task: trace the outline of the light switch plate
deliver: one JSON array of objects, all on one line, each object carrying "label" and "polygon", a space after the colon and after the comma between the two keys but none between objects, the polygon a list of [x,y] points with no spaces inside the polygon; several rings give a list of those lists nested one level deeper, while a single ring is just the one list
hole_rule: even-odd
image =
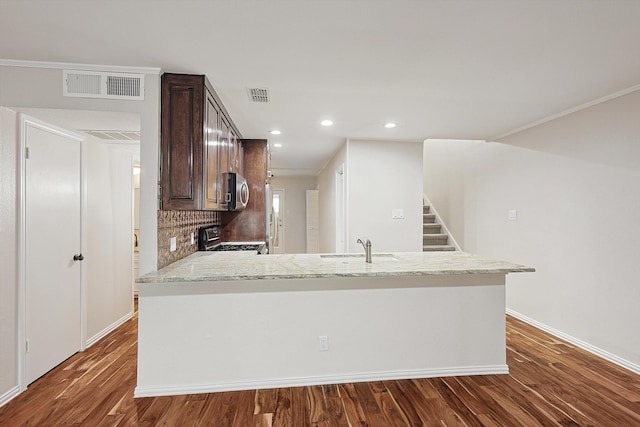
[{"label": "light switch plate", "polygon": [[509,210],[508,213],[508,219],[511,221],[517,221],[517,210]]},{"label": "light switch plate", "polygon": [[324,335],[326,336],[319,336],[319,351],[327,351],[329,350],[328,343],[328,336]]},{"label": "light switch plate", "polygon": [[405,219],[405,214],[404,209],[392,209],[392,219]]},{"label": "light switch plate", "polygon": [[176,251],[177,247],[177,241],[176,237],[171,237],[170,240],[170,251],[172,252]]},{"label": "light switch plate", "polygon": [[195,244],[195,236],[193,231],[190,235],[190,237],[191,245]]}]

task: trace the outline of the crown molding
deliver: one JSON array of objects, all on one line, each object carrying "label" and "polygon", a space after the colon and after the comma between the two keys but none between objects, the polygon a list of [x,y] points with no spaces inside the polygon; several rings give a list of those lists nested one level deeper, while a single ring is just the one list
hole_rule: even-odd
[{"label": "crown molding", "polygon": [[487,141],[497,141],[504,138],[551,121],[571,114],[594,106],[623,96],[631,93],[640,90],[640,85],[636,85],[626,89],[604,96],[561,112],[544,118],[496,136],[487,139]]},{"label": "crown molding", "polygon": [[31,68],[60,69],[68,69],[82,71],[94,71],[117,72],[126,73],[151,74],[160,75],[162,71],[162,68],[152,67],[142,67],[120,66],[108,65],[86,64],[39,61],[18,60],[6,59],[0,59],[0,66],[20,67]]}]

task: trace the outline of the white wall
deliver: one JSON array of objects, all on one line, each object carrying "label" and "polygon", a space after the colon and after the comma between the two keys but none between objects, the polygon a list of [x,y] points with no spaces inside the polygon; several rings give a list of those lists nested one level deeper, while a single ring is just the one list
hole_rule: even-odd
[{"label": "white wall", "polygon": [[[336,247],[335,230],[336,226],[335,199],[336,171],[344,165],[345,171],[347,167],[347,146],[345,143],[323,168],[317,178],[317,187],[319,191],[319,202],[320,206],[319,210],[320,248],[320,252],[325,253],[334,253]],[[344,181],[349,181],[347,177]]]},{"label": "white wall", "polygon": [[466,179],[473,175],[475,167],[471,153],[480,145],[486,144],[485,142],[460,140],[429,140],[425,142],[424,157],[424,191],[431,203],[450,230],[463,251],[465,248],[465,189]]},{"label": "white wall", "polygon": [[[16,66],[3,64],[0,60],[0,106],[15,107],[128,112],[140,114],[141,126],[140,161],[142,165],[140,199],[140,274],[157,269],[157,259],[158,153],[160,129],[160,70],[145,69],[129,71],[145,73],[145,101],[101,99],[72,98],[62,97],[62,70],[58,65],[48,67],[42,64],[35,66]],[[2,323],[0,330],[1,347],[0,354],[0,404],[4,403],[3,398],[14,392],[17,385],[17,335],[16,311],[17,267],[15,237],[16,198],[15,129],[9,113],[3,113],[1,135],[2,141],[0,165],[2,165],[0,190],[2,215],[0,226],[1,233],[0,254],[2,261],[0,316]],[[105,319],[94,322],[90,329],[97,332]],[[131,275],[126,282],[131,285]],[[87,338],[93,338],[90,330]],[[121,309],[113,307],[116,313]]]},{"label": "white wall", "polygon": [[[347,195],[347,212],[349,213],[347,239],[348,252],[358,252],[363,251],[362,245],[356,243],[358,238],[365,236],[371,240],[374,252],[397,251],[422,251],[422,205],[423,185],[422,142],[367,141],[348,140]],[[405,215],[405,219],[392,219],[392,209],[403,209]]]},{"label": "white wall", "polygon": [[[199,393],[258,388],[266,388],[441,376],[506,373],[504,295],[504,274],[478,274],[474,275],[330,278],[269,280],[269,287],[255,281],[239,282],[200,282],[196,293],[192,283],[140,283],[138,365],[136,397]],[[319,336],[327,336],[329,351],[318,351]]]},{"label": "white wall", "polygon": [[[422,143],[410,142],[348,140],[321,171],[318,177],[318,186],[320,197],[320,252],[335,252],[335,232],[336,226],[335,199],[336,171],[344,164],[346,195],[346,252],[363,252],[363,247],[355,242],[361,237],[367,237],[371,240],[374,252],[395,251],[422,251],[422,204],[423,184]],[[404,209],[405,219],[392,219],[392,209]]]},{"label": "white wall", "polygon": [[4,401],[4,397],[18,386],[17,345],[17,214],[16,208],[17,204],[17,159],[16,155],[17,147],[17,117],[15,112],[0,108],[0,273],[0,406]]},{"label": "white wall", "polygon": [[286,253],[306,253],[306,190],[316,188],[316,176],[285,176],[283,177],[273,177],[271,183],[273,189],[284,189],[285,197],[285,210],[284,214],[285,234],[284,248]]},{"label": "white wall", "polygon": [[87,337],[90,343],[94,342],[122,321],[130,318],[133,313],[132,294],[132,228],[132,200],[133,178],[132,174],[133,156],[130,151],[106,144],[92,138],[86,143],[87,195],[87,245],[84,264],[87,270]]},{"label": "white wall", "polygon": [[[132,221],[133,155],[130,151],[107,145],[92,139],[83,145],[87,183],[86,192],[86,204],[87,208],[86,227],[87,232],[83,266],[86,270],[86,337],[88,346],[133,315],[132,289],[132,256],[133,250],[132,233],[133,225]],[[2,276],[0,294],[0,406],[19,391],[18,350],[18,261],[18,187],[17,150],[19,138],[18,133],[18,114],[0,107],[0,257]]]},{"label": "white wall", "polygon": [[[141,235],[140,260],[140,273],[156,270],[157,262],[157,200],[160,93],[160,81],[159,70],[141,70],[145,75],[145,101],[71,98],[62,96],[62,69],[56,65],[49,68],[25,66],[9,66],[0,62],[0,106],[13,107],[132,112],[141,114],[141,152],[140,159],[143,166],[141,177],[140,229]],[[17,178],[15,154],[15,117],[10,117],[13,113],[3,112],[0,133],[2,142],[0,163],[1,167],[0,204],[2,216],[0,220],[0,255],[2,266],[0,294],[1,323],[0,328],[0,404],[17,389],[17,344],[16,297],[17,293],[16,203],[16,183]],[[102,322],[98,321],[90,327],[98,331]],[[127,283],[132,284],[129,276]]]},{"label": "white wall", "polygon": [[[537,273],[508,277],[507,308],[581,342],[593,351],[640,372],[640,311],[637,306],[640,299],[640,219],[640,90],[627,95],[580,111],[491,143],[430,141],[425,142],[425,190],[454,236],[466,251],[501,258],[535,267]],[[507,221],[509,209],[517,209],[518,221]]]},{"label": "white wall", "polygon": [[[158,171],[160,123],[160,70],[148,69],[130,69],[131,72],[143,72],[145,76],[145,97],[144,101],[62,97],[62,68],[52,64],[51,68],[3,65],[0,60],[0,106],[11,107],[44,108],[101,111],[130,112],[140,114],[141,128],[140,161],[142,165],[140,203],[140,273],[144,274],[157,268],[157,239]],[[79,68],[71,65],[67,68]]]}]

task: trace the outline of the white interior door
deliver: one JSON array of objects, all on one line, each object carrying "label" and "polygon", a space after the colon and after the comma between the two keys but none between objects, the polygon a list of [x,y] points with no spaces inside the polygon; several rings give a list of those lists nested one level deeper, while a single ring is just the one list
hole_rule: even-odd
[{"label": "white interior door", "polygon": [[25,337],[27,341],[26,366],[25,378],[29,384],[78,351],[81,345],[81,262],[73,257],[81,254],[81,140],[41,124],[24,120],[25,143],[29,153],[25,162],[25,282]]},{"label": "white interior door", "polygon": [[284,220],[284,189],[273,189],[272,196],[272,201],[271,205],[272,209],[272,230],[271,235],[272,241],[271,252],[275,254],[284,253],[284,235],[285,231]]}]

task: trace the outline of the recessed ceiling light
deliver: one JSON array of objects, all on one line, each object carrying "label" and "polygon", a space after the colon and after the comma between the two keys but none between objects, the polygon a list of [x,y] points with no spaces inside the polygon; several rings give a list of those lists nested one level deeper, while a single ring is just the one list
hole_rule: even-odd
[{"label": "recessed ceiling light", "polygon": [[319,123],[323,126],[331,126],[333,125],[333,121],[329,120],[324,120]]},{"label": "recessed ceiling light", "polygon": [[281,148],[282,146],[282,144],[280,143],[276,143],[272,145],[276,148]]},{"label": "recessed ceiling light", "polygon": [[275,135],[280,135],[281,133],[281,131],[277,130],[273,130],[269,131],[270,134]]},{"label": "recessed ceiling light", "polygon": [[385,128],[392,128],[396,127],[396,123],[390,122],[389,122],[384,125]]}]

